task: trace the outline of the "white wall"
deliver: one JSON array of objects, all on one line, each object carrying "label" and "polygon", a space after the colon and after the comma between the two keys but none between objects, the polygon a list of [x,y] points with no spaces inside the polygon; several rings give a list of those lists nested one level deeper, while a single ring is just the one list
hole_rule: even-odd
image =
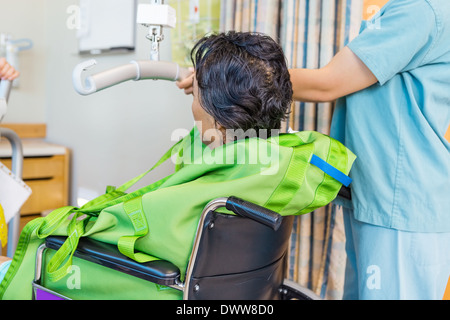
[{"label": "white wall", "polygon": [[[7,24],[12,31],[18,30],[26,37],[35,37],[35,47],[29,54],[33,61],[33,67],[25,63],[22,69],[23,85],[28,81],[35,90],[29,93],[21,88],[13,92],[10,99],[21,108],[20,114],[12,114],[7,120],[13,122],[47,122],[47,140],[67,146],[72,152],[71,171],[71,202],[75,205],[79,190],[92,191],[91,195],[103,193],[107,185],[117,186],[150,168],[172,144],[171,137],[172,132],[179,128],[191,129],[192,125],[191,104],[192,99],[177,88],[173,82],[147,80],[139,82],[130,81],[88,96],[80,96],[74,91],[71,78],[73,69],[78,63],[92,57],[78,55],[77,48],[76,30],[67,27],[69,15],[66,11],[69,6],[79,3],[75,0],[0,0],[2,17],[6,6],[12,8],[16,17]],[[127,63],[131,60],[148,59],[150,42],[145,38],[146,31],[144,27],[137,25],[137,47],[135,53],[95,56],[98,62],[96,70],[100,71],[115,66]],[[161,60],[171,60],[169,31],[165,30],[166,37],[161,46]],[[172,171],[173,166],[169,164],[148,177],[144,183],[149,183],[166,175]],[[29,95],[32,100],[36,100],[35,105],[19,104],[21,95]],[[33,117],[27,115],[35,108]],[[3,21],[0,27],[5,28]]]},{"label": "white wall", "polygon": [[20,81],[20,89],[13,89],[8,106],[8,112],[4,120],[6,122],[45,122],[45,84],[44,79],[46,67],[46,35],[44,31],[44,7],[45,0],[0,0],[0,33],[5,33],[10,34],[15,40],[24,38],[33,40],[34,46],[32,50],[24,51],[20,52],[20,66],[23,71]]}]

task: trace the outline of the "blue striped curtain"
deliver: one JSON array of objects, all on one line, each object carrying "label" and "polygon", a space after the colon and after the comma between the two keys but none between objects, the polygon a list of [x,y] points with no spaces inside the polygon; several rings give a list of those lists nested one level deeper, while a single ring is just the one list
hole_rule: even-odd
[{"label": "blue striped curtain", "polygon": [[242,31],[261,32],[269,35],[276,39],[278,37],[280,20],[279,17],[282,0],[263,0],[221,0],[221,20],[220,27],[221,31],[233,30],[238,31]]},{"label": "blue striped curtain", "polygon": [[[281,41],[290,66],[297,68],[317,68],[325,66],[338,51],[353,37],[358,34],[363,8],[363,0],[287,0],[282,3],[282,21],[280,33]],[[331,115],[333,104],[329,103],[296,103],[293,109],[293,113],[290,122],[291,127],[301,130],[316,130],[323,133],[328,134],[331,120]]]},{"label": "blue striped curtain", "polygon": [[[358,34],[363,11],[363,0],[221,0],[221,31],[233,30],[263,32],[271,36],[282,44],[290,68],[318,68],[326,65],[336,53]],[[309,288],[325,299],[341,299],[343,293],[344,273],[346,260],[345,247],[345,238],[341,208],[334,205],[329,205],[310,214],[296,217],[290,245],[288,269],[288,277],[302,285]],[[297,103],[292,104],[290,117],[285,126],[297,130],[313,130],[329,134],[334,103]]]},{"label": "blue striped curtain", "polygon": [[[297,68],[319,68],[325,66],[337,52],[358,34],[363,10],[363,0],[289,0],[282,3],[280,37],[290,67]],[[311,289],[323,298],[330,299],[341,299],[343,292],[346,256],[345,251],[345,238],[341,208],[334,205],[330,205],[319,209],[311,214],[301,216],[296,218],[294,231],[292,235],[289,267],[288,274],[289,278]],[[313,130],[329,134],[334,103],[304,103],[296,102],[292,107],[289,126],[298,130]]]}]

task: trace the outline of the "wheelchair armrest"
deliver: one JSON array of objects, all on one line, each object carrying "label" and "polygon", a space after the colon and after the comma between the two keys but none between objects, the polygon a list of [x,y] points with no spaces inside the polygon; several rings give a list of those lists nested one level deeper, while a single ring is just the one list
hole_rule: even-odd
[{"label": "wheelchair armrest", "polygon": [[[145,263],[139,263],[121,254],[115,245],[110,244],[83,237],[80,240],[74,255],[79,258],[110,268],[160,285],[169,286],[175,285],[180,276],[180,269],[169,261],[161,260],[157,260]],[[46,237],[46,247],[57,251],[62,245],[67,237],[56,236]]]}]

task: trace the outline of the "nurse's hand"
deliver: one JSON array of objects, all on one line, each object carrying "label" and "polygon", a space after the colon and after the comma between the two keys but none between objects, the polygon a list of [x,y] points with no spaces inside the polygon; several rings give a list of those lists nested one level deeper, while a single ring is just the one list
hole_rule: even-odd
[{"label": "nurse's hand", "polygon": [[193,85],[194,73],[195,69],[191,67],[188,69],[192,72],[191,75],[180,81],[177,81],[176,84],[178,87],[179,88],[184,90],[185,94],[192,94],[193,90]]},{"label": "nurse's hand", "polygon": [[5,58],[0,58],[0,79],[3,80],[7,80],[11,81],[17,78],[20,74],[17,70],[16,70],[7,62]]}]

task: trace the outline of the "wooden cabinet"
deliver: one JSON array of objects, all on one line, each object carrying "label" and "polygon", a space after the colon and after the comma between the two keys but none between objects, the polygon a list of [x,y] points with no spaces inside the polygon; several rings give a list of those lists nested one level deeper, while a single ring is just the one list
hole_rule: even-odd
[{"label": "wooden cabinet", "polygon": [[[22,207],[21,214],[24,220],[29,220],[31,215],[40,215],[44,212],[68,205],[69,185],[69,153],[68,148],[47,142],[42,136],[42,132],[35,134],[39,131],[32,125],[10,126],[1,124],[5,127],[9,127],[18,133],[22,141],[24,157],[22,180],[33,190],[31,195]],[[8,141],[3,138],[0,142],[0,161],[6,166],[11,169],[11,148]]]},{"label": "wooden cabinet", "polygon": [[[24,157],[23,172],[22,180],[32,189],[32,194],[22,207],[21,211],[21,215],[40,214],[45,211],[68,205],[68,153],[60,155],[50,155],[35,157]],[[11,160],[2,158],[0,160],[4,165],[11,169]],[[25,140],[25,145],[27,144]]]}]

